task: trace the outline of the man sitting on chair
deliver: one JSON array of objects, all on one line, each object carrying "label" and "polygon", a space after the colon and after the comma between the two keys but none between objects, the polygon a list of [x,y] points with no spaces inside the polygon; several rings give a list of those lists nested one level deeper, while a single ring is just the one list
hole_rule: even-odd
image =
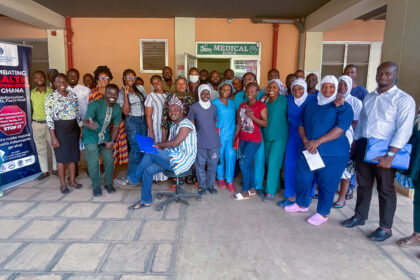
[{"label": "man sitting on chair", "polygon": [[169,141],[157,143],[154,146],[158,149],[158,154],[154,154],[146,153],[135,170],[128,175],[128,182],[120,179],[116,179],[115,183],[120,186],[137,185],[140,180],[142,181],[141,198],[138,202],[129,207],[131,211],[150,206],[152,202],[152,196],[151,191],[154,174],[168,170],[173,172],[176,176],[189,170],[195,161],[197,150],[197,143],[196,130],[191,121],[184,117],[183,112],[183,104],[175,95],[169,102],[169,115],[174,124],[170,127]]}]

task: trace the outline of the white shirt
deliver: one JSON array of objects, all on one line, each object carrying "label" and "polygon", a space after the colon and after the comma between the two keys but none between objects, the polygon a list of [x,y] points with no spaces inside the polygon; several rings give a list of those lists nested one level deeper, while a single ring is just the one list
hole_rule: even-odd
[{"label": "white shirt", "polygon": [[363,106],[355,133],[355,139],[363,138],[373,138],[390,141],[390,146],[401,148],[407,143],[412,133],[415,114],[415,101],[411,96],[395,86],[383,93],[378,94],[377,90],[367,95],[366,96],[363,102]]},{"label": "white shirt", "polygon": [[[345,99],[345,103],[346,102],[352,107],[354,115],[353,120],[353,121],[357,121],[359,120],[359,116],[362,109],[362,102],[357,98],[349,94]],[[345,134],[349,141],[350,145],[352,144],[354,136],[354,131],[353,126],[350,126],[350,127],[346,132]]]},{"label": "white shirt", "polygon": [[83,120],[86,112],[89,101],[89,95],[91,91],[89,88],[83,85],[78,84],[73,88],[70,86],[66,89],[75,93],[77,97],[79,108],[79,115],[82,120]]},{"label": "white shirt", "polygon": [[210,96],[210,101],[212,101],[220,97],[218,90],[215,90],[212,85],[213,84],[209,83],[208,84],[211,89]]}]

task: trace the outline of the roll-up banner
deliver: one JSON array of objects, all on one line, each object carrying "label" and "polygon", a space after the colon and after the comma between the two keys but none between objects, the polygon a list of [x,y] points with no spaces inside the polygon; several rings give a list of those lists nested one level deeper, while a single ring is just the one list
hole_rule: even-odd
[{"label": "roll-up banner", "polygon": [[32,47],[28,46],[14,44],[0,41],[0,189],[3,190],[22,184],[37,177],[41,172],[32,133],[31,122],[31,114],[29,73],[32,53]]}]

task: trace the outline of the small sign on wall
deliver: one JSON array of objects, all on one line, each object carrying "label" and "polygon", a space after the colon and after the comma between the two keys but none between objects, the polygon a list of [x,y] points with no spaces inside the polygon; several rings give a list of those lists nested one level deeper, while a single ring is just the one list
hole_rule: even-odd
[{"label": "small sign on wall", "polygon": [[197,55],[260,55],[260,43],[230,43],[222,42],[224,43],[210,42],[197,42]]}]

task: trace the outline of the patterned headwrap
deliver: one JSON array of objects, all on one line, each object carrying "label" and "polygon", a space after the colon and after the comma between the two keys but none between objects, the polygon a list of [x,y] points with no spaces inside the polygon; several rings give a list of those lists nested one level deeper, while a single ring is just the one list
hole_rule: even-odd
[{"label": "patterned headwrap", "polygon": [[169,106],[173,106],[174,105],[180,107],[183,111],[184,107],[183,104],[179,98],[174,95],[173,96],[169,101],[168,104]]}]

